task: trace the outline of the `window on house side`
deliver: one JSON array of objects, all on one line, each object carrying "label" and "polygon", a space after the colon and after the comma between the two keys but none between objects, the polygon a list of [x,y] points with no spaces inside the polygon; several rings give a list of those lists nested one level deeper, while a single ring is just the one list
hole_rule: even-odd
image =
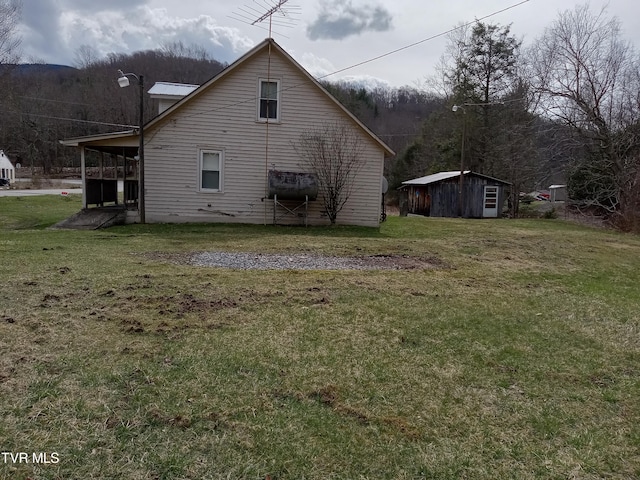
[{"label": "window on house side", "polygon": [[222,167],[222,152],[217,151],[204,150],[200,152],[200,189],[204,191],[221,191]]},{"label": "window on house side", "polygon": [[272,81],[260,80],[259,93],[259,118],[261,121],[272,120],[279,121],[279,81]]}]

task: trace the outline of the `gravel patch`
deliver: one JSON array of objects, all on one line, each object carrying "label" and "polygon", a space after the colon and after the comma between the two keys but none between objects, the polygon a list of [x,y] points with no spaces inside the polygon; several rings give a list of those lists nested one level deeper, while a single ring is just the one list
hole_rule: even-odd
[{"label": "gravel patch", "polygon": [[430,269],[444,266],[442,261],[435,258],[415,257],[400,255],[383,255],[348,257],[342,257],[306,254],[274,254],[223,252],[202,252],[192,254],[189,258],[187,263],[196,266],[251,270],[389,270]]}]

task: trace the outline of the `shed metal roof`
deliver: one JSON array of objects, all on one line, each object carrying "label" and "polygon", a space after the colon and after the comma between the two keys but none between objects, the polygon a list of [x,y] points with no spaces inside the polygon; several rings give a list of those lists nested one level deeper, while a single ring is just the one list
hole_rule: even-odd
[{"label": "shed metal roof", "polygon": [[[403,186],[407,185],[426,185],[436,183],[445,180],[460,176],[460,170],[455,171],[447,171],[434,174],[409,180],[401,183]],[[464,173],[465,176],[471,175],[488,179],[507,185],[511,185],[510,183],[493,177],[473,172],[469,170],[465,170]]]},{"label": "shed metal roof", "polygon": [[[424,185],[434,183],[451,178],[460,176],[460,170],[456,171],[451,171],[441,172],[434,174],[402,182],[402,185]],[[464,171],[465,175],[471,172],[469,171]]]}]

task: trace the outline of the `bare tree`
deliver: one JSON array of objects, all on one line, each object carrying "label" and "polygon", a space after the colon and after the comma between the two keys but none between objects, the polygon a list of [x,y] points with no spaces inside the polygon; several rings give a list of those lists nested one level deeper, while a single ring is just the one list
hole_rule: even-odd
[{"label": "bare tree", "polygon": [[91,45],[83,44],[74,51],[74,59],[73,63],[76,68],[81,69],[85,69],[90,67],[95,64],[100,60],[100,56],[97,50],[93,47]]},{"label": "bare tree", "polygon": [[[636,180],[638,176],[640,142],[637,134],[639,115],[638,94],[640,87],[639,63],[632,46],[621,38],[619,20],[607,17],[605,8],[594,14],[586,4],[562,13],[532,48],[530,55],[531,78],[535,90],[540,97],[541,113],[561,121],[572,128],[582,140],[586,152],[584,162],[574,169],[573,181],[584,181],[579,187],[592,196],[588,200],[600,207],[612,211],[623,219],[629,228],[640,228],[640,213],[635,206],[638,202]],[[599,184],[609,191],[590,191]]]},{"label": "bare tree", "polygon": [[346,123],[334,122],[336,123],[325,123],[314,129],[308,130],[302,133],[297,143],[294,144],[294,149],[302,159],[302,164],[318,177],[319,188],[324,204],[324,210],[329,218],[332,225],[336,223],[337,216],[352,194],[355,177],[364,165],[363,148],[361,140]]},{"label": "bare tree", "polygon": [[21,13],[21,2],[18,0],[0,0],[0,65],[7,64],[17,63],[19,59],[19,47],[21,43],[21,39],[17,33],[17,29]]}]

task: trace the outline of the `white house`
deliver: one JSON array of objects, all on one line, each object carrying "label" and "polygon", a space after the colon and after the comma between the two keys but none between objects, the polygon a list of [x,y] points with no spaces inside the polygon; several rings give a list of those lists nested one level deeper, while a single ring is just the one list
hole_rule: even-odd
[{"label": "white house", "polygon": [[[352,194],[337,220],[338,224],[377,226],[380,220],[383,166],[385,157],[394,155],[393,151],[332,96],[302,67],[272,39],[267,39],[207,82],[191,91],[175,85],[177,99],[156,117],[144,125],[144,217],[147,222],[214,222],[271,223],[280,207],[269,192],[269,174],[275,171],[308,174],[294,147],[301,134],[330,123],[342,123],[360,141],[365,164],[356,175]],[[65,140],[63,144],[80,148],[84,173],[87,151],[100,152],[100,166],[115,163],[117,172],[124,172],[125,203],[129,205],[129,221],[139,221],[137,186],[140,179],[135,175],[139,136],[137,130]],[[101,174],[92,178],[85,174],[84,207],[118,201],[113,179]],[[324,225],[329,223],[319,199],[305,204],[307,224]],[[289,221],[285,218],[282,223],[299,223],[297,206],[285,205],[284,213],[293,212]]]},{"label": "white house", "polygon": [[13,165],[9,159],[6,155],[3,150],[0,150],[0,179],[4,179],[9,180],[10,184],[15,182],[15,169]]}]

